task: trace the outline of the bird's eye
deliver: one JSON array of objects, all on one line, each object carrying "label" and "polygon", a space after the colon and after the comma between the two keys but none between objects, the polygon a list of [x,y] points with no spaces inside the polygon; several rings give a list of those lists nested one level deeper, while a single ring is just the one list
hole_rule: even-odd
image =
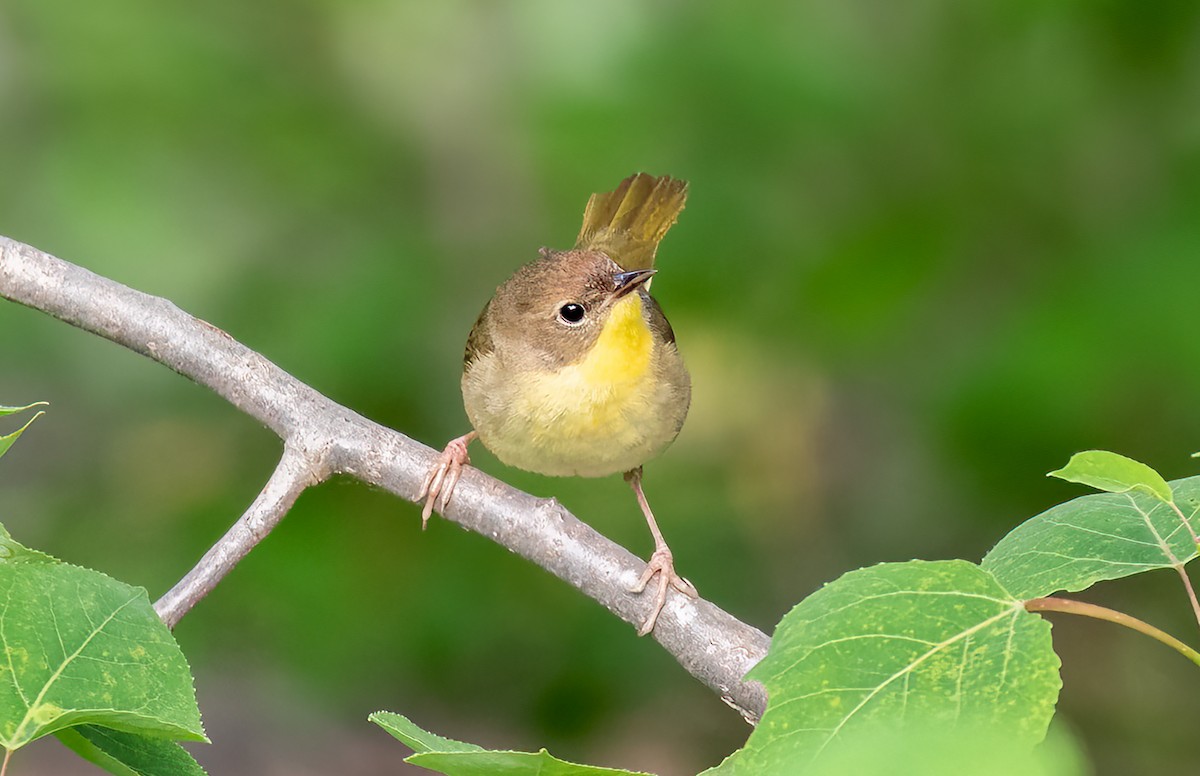
[{"label": "bird's eye", "polygon": [[586,311],[582,305],[574,302],[570,302],[561,306],[558,311],[558,318],[561,322],[572,326],[577,325],[583,321]]}]

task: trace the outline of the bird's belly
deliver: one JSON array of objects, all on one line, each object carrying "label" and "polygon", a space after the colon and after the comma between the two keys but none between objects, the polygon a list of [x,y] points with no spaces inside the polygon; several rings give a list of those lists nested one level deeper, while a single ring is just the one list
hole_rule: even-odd
[{"label": "bird's belly", "polygon": [[596,384],[577,366],[567,366],[555,372],[526,375],[518,381],[494,382],[486,379],[487,364],[480,374],[465,376],[463,385],[468,414],[483,443],[505,463],[545,475],[598,477],[631,470],[662,452],[677,435],[689,398],[675,386],[653,378],[654,370],[648,370],[642,379],[623,382]]}]

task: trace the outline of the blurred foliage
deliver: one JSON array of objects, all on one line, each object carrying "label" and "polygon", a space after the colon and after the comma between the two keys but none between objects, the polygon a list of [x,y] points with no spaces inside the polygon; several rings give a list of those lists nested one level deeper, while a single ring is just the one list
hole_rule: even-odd
[{"label": "blurred foliage", "polygon": [[[1080,448],[1119,449],[1174,478],[1195,471],[1200,373],[1193,319],[1200,263],[1200,6],[1194,3],[817,0],[809,3],[528,3],[280,2],[183,4],[9,0],[0,14],[0,232],[176,303],[237,337],[336,400],[436,447],[466,429],[457,386],[464,336],[491,290],[541,245],[568,246],[588,196],[638,169],[690,179],[690,205],[660,251],[656,294],[671,317],[696,387],[692,415],[674,448],[647,469],[647,488],[681,569],[706,596],[766,630],[802,596],[848,569],[882,560],[979,556],[1013,524],[1080,491],[1041,476]],[[415,507],[355,485],[334,482],[304,496],[282,527],[179,626],[215,746],[196,753],[214,772],[377,773],[348,754],[379,744],[359,720],[373,708],[401,709],[453,737],[634,769],[686,774],[716,763],[746,737],[743,723],[654,646],[554,579],[483,540],[436,520],[422,535]],[[157,365],[31,311],[0,303],[0,402],[48,399],[55,408],[0,472],[11,529],[47,552],[163,592],[251,501],[279,454],[273,437],[211,395]],[[1160,771],[1190,762],[1190,666],[1116,629],[1069,622],[1054,629],[1066,666],[1062,708],[1102,774]],[[650,539],[621,480],[552,480],[509,470],[481,451],[475,463],[520,487],[555,497],[614,539],[647,554]],[[1151,578],[1098,589],[1096,599],[1186,635],[1189,612],[1172,580]]]}]

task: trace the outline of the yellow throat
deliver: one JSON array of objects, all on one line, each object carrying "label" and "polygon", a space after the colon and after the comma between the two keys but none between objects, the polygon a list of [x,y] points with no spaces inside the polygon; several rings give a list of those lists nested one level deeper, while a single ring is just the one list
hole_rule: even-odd
[{"label": "yellow throat", "polygon": [[673,342],[651,327],[649,302],[638,291],[612,302],[591,347],[576,362],[551,369],[521,366],[525,345],[519,339],[503,342],[504,351],[486,350],[475,358],[464,373],[463,390],[467,412],[483,443],[505,463],[530,471],[555,476],[600,476],[629,471],[657,455],[674,439],[686,415],[690,393],[687,374]]},{"label": "yellow throat", "polygon": [[516,432],[510,437],[503,432],[492,439],[496,454],[517,466],[546,474],[596,476],[632,469],[656,453],[677,433],[677,419],[660,404],[668,394],[655,380],[655,338],[644,317],[642,300],[636,292],[614,303],[591,350],[580,362],[519,381],[503,427]]},{"label": "yellow throat", "polygon": [[653,336],[644,318],[641,300],[638,294],[632,293],[617,302],[613,307],[593,347],[578,367],[586,385],[594,389],[602,390],[608,388],[617,391],[622,387],[635,383],[646,374],[650,366],[653,343]]}]

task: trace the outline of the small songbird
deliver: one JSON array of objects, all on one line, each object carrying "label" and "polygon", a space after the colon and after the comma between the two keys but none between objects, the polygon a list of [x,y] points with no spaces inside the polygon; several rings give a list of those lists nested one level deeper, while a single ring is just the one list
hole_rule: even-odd
[{"label": "small songbird", "polygon": [[541,248],[540,257],[522,267],[498,289],[481,313],[467,339],[461,385],[465,408],[474,430],[450,442],[424,481],[418,500],[425,498],[422,521],[427,521],[435,505],[444,510],[468,458],[467,445],[476,437],[504,463],[543,475],[600,477],[622,472],[635,494],[655,542],[655,549],[632,592],[641,593],[657,575],[653,608],[638,635],[652,631],[671,587],[693,597],[696,590],[674,571],[673,556],[643,495],[642,464],[659,454],[677,437],[690,405],[690,379],[666,316],[648,291],[658,245],[685,205],[687,182],[640,173],[624,179],[614,191],[591,195],[575,247],[565,252]]}]

